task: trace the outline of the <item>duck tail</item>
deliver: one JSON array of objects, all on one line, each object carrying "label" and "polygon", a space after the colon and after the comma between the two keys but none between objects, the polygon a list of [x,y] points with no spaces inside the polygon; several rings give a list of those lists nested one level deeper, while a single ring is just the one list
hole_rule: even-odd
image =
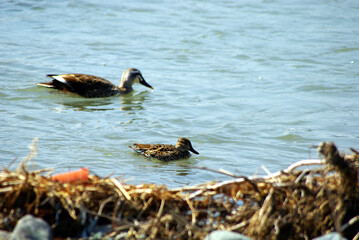
[{"label": "duck tail", "polygon": [[[50,88],[56,88],[56,84],[54,84],[54,81],[49,81],[51,82],[46,82],[36,83],[37,86],[40,86]],[[46,76],[54,79],[55,80],[54,76],[58,76],[58,74],[47,74]]]},{"label": "duck tail", "polygon": [[45,76],[53,78],[54,76],[58,76],[58,74],[48,74]]},{"label": "duck tail", "polygon": [[37,86],[40,86],[50,88],[54,88],[54,85],[51,84],[51,82],[46,82],[44,83],[36,83]]}]

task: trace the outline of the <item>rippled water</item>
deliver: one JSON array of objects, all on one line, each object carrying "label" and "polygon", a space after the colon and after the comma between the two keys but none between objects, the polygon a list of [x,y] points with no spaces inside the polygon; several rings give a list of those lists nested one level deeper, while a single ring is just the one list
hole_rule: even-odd
[{"label": "rippled water", "polygon": [[[188,1],[43,1],[39,0],[13,1],[4,0],[0,5],[0,130],[1,146],[0,150],[1,168],[18,158],[11,168],[15,168],[28,152],[28,146],[35,137],[39,137],[38,154],[34,159],[37,168],[54,168],[56,172],[88,166],[91,171],[103,177],[112,174],[136,182],[148,182],[177,186],[200,183],[215,179],[226,179],[225,176],[192,168],[197,165],[215,169],[223,168],[240,175],[252,175],[262,164],[272,171],[276,171],[296,161],[318,156],[309,146],[328,140],[334,141],[342,150],[359,146],[359,84],[359,2],[355,0],[333,1],[329,0],[307,1]],[[134,93],[121,97],[86,99],[36,87],[35,82],[47,81],[45,74],[68,73],[86,73],[100,76],[118,84],[122,73],[128,67],[139,67],[148,83],[154,87],[153,91],[136,84]],[[199,154],[186,160],[163,163],[149,160],[135,154],[127,146],[134,142],[174,144],[179,137],[188,137]]]}]

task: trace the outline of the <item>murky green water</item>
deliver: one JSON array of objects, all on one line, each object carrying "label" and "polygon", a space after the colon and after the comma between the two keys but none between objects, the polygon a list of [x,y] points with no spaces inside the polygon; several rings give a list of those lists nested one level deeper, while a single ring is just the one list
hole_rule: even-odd
[{"label": "murky green water", "polygon": [[[203,166],[215,169],[223,168],[239,175],[252,175],[262,164],[274,172],[296,161],[317,156],[309,147],[322,141],[332,140],[343,150],[353,147],[359,148],[359,2],[355,0],[337,1],[320,0],[316,1],[118,1],[6,1],[0,2],[0,151],[1,167],[6,167],[15,157],[19,159],[10,167],[14,169],[27,153],[33,138],[39,137],[38,154],[34,160],[37,168],[52,167],[57,172],[88,166],[91,171],[104,177],[111,174],[136,182],[148,182],[179,186],[228,177],[197,169],[191,166]],[[140,85],[134,86],[136,92],[123,97],[85,99],[35,87],[35,83],[47,80],[45,74],[68,73],[84,73],[98,75],[118,84],[122,73],[127,67],[138,67],[154,92]],[[187,160],[165,163],[151,161],[135,154],[127,146],[134,142],[147,143],[175,143],[179,137],[188,137],[199,154]]]}]

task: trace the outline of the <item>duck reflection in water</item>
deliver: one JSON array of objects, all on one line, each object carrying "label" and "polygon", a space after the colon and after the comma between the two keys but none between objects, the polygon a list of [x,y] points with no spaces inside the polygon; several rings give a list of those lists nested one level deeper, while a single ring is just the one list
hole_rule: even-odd
[{"label": "duck reflection in water", "polygon": [[130,115],[132,111],[139,111],[144,110],[143,102],[145,102],[149,97],[149,93],[144,91],[136,94],[131,93],[120,97],[121,101],[119,104],[118,98],[106,98],[86,99],[78,97],[72,98],[62,98],[58,99],[58,103],[62,105],[66,108],[70,108],[76,111],[83,111],[88,112],[103,111],[120,109],[123,111],[129,112]]}]

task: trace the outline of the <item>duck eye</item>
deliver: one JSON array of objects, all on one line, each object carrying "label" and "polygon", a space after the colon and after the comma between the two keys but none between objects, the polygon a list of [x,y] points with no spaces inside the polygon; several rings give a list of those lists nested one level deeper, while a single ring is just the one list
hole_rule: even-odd
[{"label": "duck eye", "polygon": [[130,75],[134,77],[141,74],[140,73],[139,71],[132,71],[131,70]]}]

